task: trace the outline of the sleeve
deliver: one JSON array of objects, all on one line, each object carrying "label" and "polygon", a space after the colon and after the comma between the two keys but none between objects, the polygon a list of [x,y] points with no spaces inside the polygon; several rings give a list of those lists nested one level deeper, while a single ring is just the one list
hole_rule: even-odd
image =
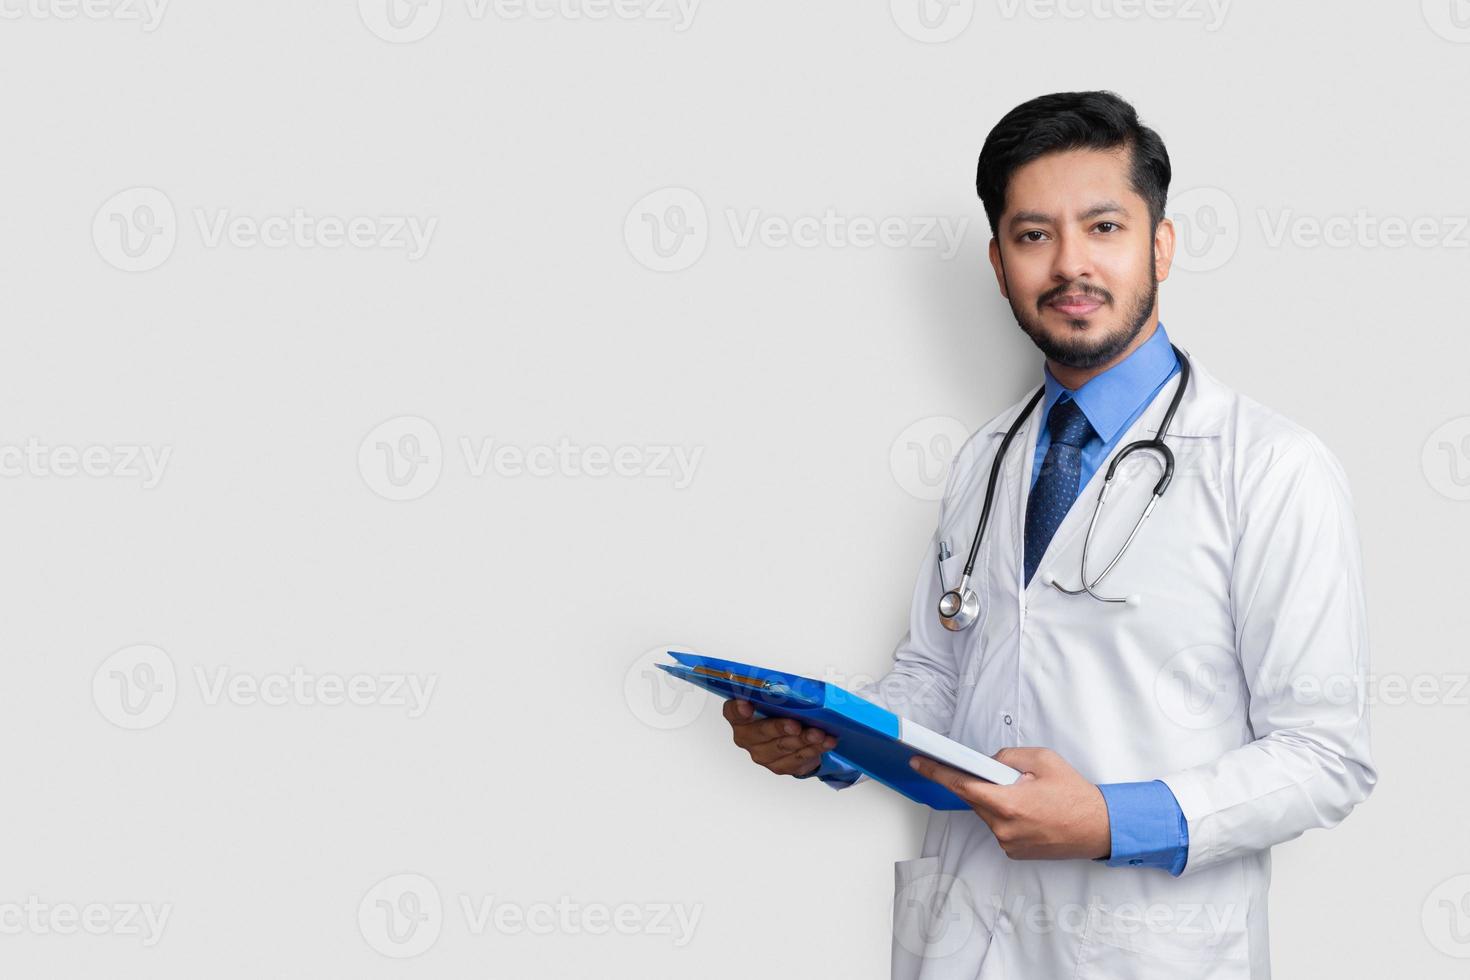
[{"label": "sleeve", "polygon": [[1182,873],[1188,858],[1189,843],[1187,823],[1177,801],[1166,784],[1159,780],[1146,782],[1100,784],[1099,788],[1104,798],[1109,818],[1111,845],[1110,855],[1103,860],[1113,867],[1152,867],[1162,869],[1177,877]]},{"label": "sleeve", "polygon": [[1236,552],[1231,573],[1230,599],[1253,741],[1204,764],[1162,777],[1186,816],[1190,853],[1184,875],[1293,839],[1311,828],[1334,826],[1371,792],[1377,777],[1369,752],[1369,719],[1366,694],[1368,647],[1360,552],[1346,477],[1337,461],[1314,435],[1301,431],[1291,439],[1255,450],[1253,475],[1242,476],[1237,484]]}]

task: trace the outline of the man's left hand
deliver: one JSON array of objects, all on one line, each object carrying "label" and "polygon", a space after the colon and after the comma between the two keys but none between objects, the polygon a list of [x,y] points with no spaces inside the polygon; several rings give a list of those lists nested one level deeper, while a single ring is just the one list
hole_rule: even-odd
[{"label": "man's left hand", "polygon": [[1023,774],[1020,780],[1009,786],[996,785],[918,755],[910,763],[923,776],[949,789],[970,805],[977,815],[988,825],[1007,856],[1013,859],[1048,859],[1103,858],[1111,854],[1110,822],[1103,793],[1050,748],[1004,748],[993,757]]}]

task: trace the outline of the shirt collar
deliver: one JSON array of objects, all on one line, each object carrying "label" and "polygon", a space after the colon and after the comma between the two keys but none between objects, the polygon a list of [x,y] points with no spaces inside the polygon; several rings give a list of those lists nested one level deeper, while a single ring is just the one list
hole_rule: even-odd
[{"label": "shirt collar", "polygon": [[1065,394],[1073,398],[1103,442],[1112,442],[1121,427],[1169,377],[1178,362],[1163,325],[1160,321],[1151,337],[1120,362],[1088,381],[1074,392],[1066,388],[1044,366],[1045,390],[1041,418],[1045,420],[1054,404]]}]

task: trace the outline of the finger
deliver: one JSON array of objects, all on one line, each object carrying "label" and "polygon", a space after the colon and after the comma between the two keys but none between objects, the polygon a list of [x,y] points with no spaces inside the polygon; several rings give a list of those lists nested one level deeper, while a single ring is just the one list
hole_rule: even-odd
[{"label": "finger", "polygon": [[743,747],[748,747],[772,741],[785,736],[798,736],[803,728],[799,723],[790,719],[772,718],[742,723],[733,723],[735,742]]},{"label": "finger", "polygon": [[753,715],[753,709],[748,701],[740,699],[729,699],[724,702],[722,710],[723,717],[732,724],[737,724],[750,720]]},{"label": "finger", "polygon": [[911,766],[922,776],[945,787],[973,807],[991,811],[995,802],[995,786],[974,776],[922,756],[913,756],[910,761]]},{"label": "finger", "polygon": [[767,764],[767,768],[778,774],[789,775],[801,774],[820,765],[819,753],[810,748],[804,748],[797,752],[784,755]]},{"label": "finger", "polygon": [[998,761],[1023,773],[1045,774],[1056,770],[1061,758],[1050,749],[1038,747],[1014,747],[1002,749],[993,756]]},{"label": "finger", "polygon": [[797,752],[810,746],[799,736],[786,735],[776,739],[751,745],[745,747],[751,752],[752,756],[763,763],[783,756]]}]

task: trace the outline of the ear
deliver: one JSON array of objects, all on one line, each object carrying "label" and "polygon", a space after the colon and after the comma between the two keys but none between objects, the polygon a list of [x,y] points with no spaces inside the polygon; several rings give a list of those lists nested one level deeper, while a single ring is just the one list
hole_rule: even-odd
[{"label": "ear", "polygon": [[995,274],[1000,293],[1004,298],[1009,299],[998,239],[992,237],[989,244],[988,254]]},{"label": "ear", "polygon": [[1158,282],[1166,281],[1171,270],[1176,244],[1175,228],[1172,222],[1168,217],[1163,217],[1156,230],[1153,243],[1156,271],[1156,278]]}]

